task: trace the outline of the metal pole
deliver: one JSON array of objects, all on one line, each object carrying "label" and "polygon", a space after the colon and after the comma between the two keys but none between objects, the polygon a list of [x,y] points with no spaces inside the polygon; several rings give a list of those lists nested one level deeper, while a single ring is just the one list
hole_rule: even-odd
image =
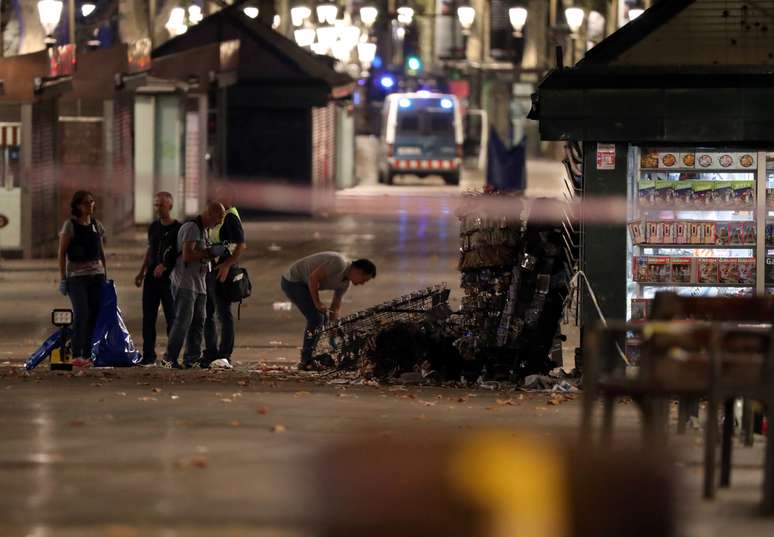
[{"label": "metal pole", "polygon": [[[156,0],[149,0],[148,23],[148,36],[151,41],[151,48],[153,48],[154,37],[155,21],[157,10],[157,4]],[[209,6],[209,2],[205,2],[205,6]]]},{"label": "metal pole", "polygon": [[76,44],[75,11],[75,0],[68,0],[68,21],[69,39],[69,43]]}]

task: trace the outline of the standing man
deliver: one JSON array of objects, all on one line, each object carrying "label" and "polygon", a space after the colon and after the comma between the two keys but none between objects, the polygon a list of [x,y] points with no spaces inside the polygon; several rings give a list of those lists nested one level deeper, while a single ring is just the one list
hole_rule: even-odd
[{"label": "standing man", "polygon": [[[281,288],[290,301],[301,311],[307,322],[304,336],[299,368],[305,370],[313,369],[312,355],[316,342],[315,332],[326,320],[335,320],[338,316],[342,298],[351,284],[362,285],[376,276],[376,265],[368,259],[359,259],[350,262],[348,258],[337,252],[327,251],[310,255],[297,261],[291,265],[281,279]],[[325,306],[318,295],[320,290],[332,290],[334,294],[330,307]]]},{"label": "standing man", "polygon": [[174,266],[167,268],[164,264],[164,250],[171,247],[176,249],[176,238],[181,225],[177,220],[172,218],[173,198],[169,192],[158,192],[154,199],[154,209],[158,218],[148,228],[148,244],[143,263],[135,279],[135,285],[142,288],[143,330],[143,356],[142,365],[151,365],[155,363],[156,324],[159,306],[162,306],[166,323],[166,332],[168,337],[174,321],[174,310],[170,279],[170,273]]},{"label": "standing man", "polygon": [[209,262],[216,257],[223,254],[223,247],[211,246],[208,230],[221,222],[226,211],[220,203],[211,202],[203,213],[194,219],[183,224],[178,232],[177,241],[178,256],[171,277],[171,285],[174,299],[175,313],[174,322],[170,332],[165,367],[180,368],[178,357],[185,341],[184,367],[189,368],[199,364],[205,317],[206,301],[206,276],[209,269]]},{"label": "standing man", "polygon": [[[228,276],[230,268],[236,264],[246,247],[244,232],[239,214],[233,203],[233,189],[228,185],[222,185],[216,192],[215,200],[224,206],[226,213],[222,223],[212,230],[211,235],[213,243],[228,243],[228,249],[215,261],[213,269],[207,276],[207,293],[206,316],[204,332],[205,346],[202,367],[224,368],[232,369],[231,360],[235,339],[235,328],[231,302],[223,296],[221,284]],[[216,323],[216,315],[220,325],[220,339]]]}]

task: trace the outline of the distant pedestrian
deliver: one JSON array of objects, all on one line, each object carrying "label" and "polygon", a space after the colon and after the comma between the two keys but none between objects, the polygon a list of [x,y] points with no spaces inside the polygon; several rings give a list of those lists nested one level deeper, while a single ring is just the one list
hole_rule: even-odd
[{"label": "distant pedestrian", "polygon": [[[213,262],[213,268],[207,276],[207,293],[206,316],[204,334],[206,344],[201,367],[232,368],[231,361],[235,340],[235,328],[231,301],[222,293],[222,284],[228,276],[230,268],[237,264],[242,253],[246,249],[245,236],[239,213],[233,202],[233,189],[228,185],[223,185],[216,190],[215,201],[221,203],[226,211],[223,221],[220,225],[214,227],[210,234],[213,243],[228,243],[228,247],[223,254]],[[218,334],[218,323],[220,329]]]},{"label": "distant pedestrian", "polygon": [[147,247],[142,265],[135,278],[135,286],[142,287],[143,333],[143,356],[142,365],[153,365],[157,358],[155,350],[156,338],[156,327],[159,305],[162,306],[166,323],[166,332],[168,337],[174,321],[174,310],[170,279],[170,275],[174,265],[164,266],[164,258],[172,253],[172,261],[176,259],[176,251],[167,253],[168,249],[176,250],[176,240],[181,224],[170,215],[173,205],[172,195],[167,192],[158,192],[154,199],[154,209],[158,218],[149,226],[147,236]]},{"label": "distant pedestrian", "polygon": [[182,224],[177,237],[177,257],[175,267],[171,275],[171,285],[175,308],[174,321],[169,334],[166,360],[163,365],[174,368],[180,368],[178,357],[185,342],[184,367],[198,366],[201,359],[201,347],[205,319],[206,297],[206,278],[210,261],[223,253],[223,247],[212,247],[209,237],[209,230],[221,222],[226,212],[220,203],[212,202],[198,217]]},{"label": "distant pedestrian", "polygon": [[[327,320],[332,321],[338,317],[342,298],[351,285],[362,285],[376,276],[376,265],[368,259],[359,259],[351,261],[341,253],[327,251],[310,255],[294,262],[281,278],[281,288],[290,301],[298,308],[307,321],[299,365],[299,369],[311,369],[315,367],[312,361],[312,353],[316,344],[315,331]],[[330,307],[324,305],[318,292],[322,290],[330,290],[334,292]]]},{"label": "distant pedestrian", "polygon": [[81,190],[74,193],[70,206],[72,215],[63,225],[59,234],[58,260],[60,272],[60,280],[59,289],[62,294],[69,296],[73,309],[72,362],[74,366],[91,366],[92,344],[92,336],[99,311],[102,288],[105,281],[106,269],[104,250],[104,227],[94,216],[95,208],[95,200],[92,192]]}]

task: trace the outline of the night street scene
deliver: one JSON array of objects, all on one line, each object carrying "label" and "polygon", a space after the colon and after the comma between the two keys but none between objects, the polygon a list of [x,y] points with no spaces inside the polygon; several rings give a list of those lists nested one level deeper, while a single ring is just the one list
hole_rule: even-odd
[{"label": "night street scene", "polygon": [[0,537],[774,537],[774,442],[768,441],[774,390],[774,0],[0,0]]}]

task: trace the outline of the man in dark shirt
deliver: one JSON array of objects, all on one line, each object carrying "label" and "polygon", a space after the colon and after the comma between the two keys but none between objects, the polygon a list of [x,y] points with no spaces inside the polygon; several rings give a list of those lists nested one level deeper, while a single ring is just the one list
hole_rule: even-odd
[{"label": "man in dark shirt", "polygon": [[[245,236],[239,214],[233,203],[234,193],[229,185],[222,185],[216,190],[215,200],[223,205],[226,211],[223,221],[220,226],[215,226],[210,235],[213,243],[227,242],[229,246],[224,255],[213,262],[213,268],[207,278],[207,299],[205,328],[204,326],[205,348],[201,367],[225,368],[230,369],[235,337],[235,328],[231,303],[223,296],[220,283],[225,281],[231,267],[237,264],[242,252],[246,249]],[[216,323],[216,316],[220,326],[219,338]]]},{"label": "man in dark shirt", "polygon": [[167,192],[160,192],[155,195],[154,202],[154,208],[158,218],[148,228],[148,245],[142,266],[135,278],[135,285],[143,289],[142,299],[143,315],[143,356],[142,365],[153,365],[156,360],[155,346],[156,340],[156,323],[160,303],[163,309],[167,327],[167,336],[174,320],[174,312],[173,299],[170,287],[169,269],[164,266],[161,249],[164,244],[168,242],[167,236],[176,237],[181,224],[170,216],[173,205],[172,195]]}]

